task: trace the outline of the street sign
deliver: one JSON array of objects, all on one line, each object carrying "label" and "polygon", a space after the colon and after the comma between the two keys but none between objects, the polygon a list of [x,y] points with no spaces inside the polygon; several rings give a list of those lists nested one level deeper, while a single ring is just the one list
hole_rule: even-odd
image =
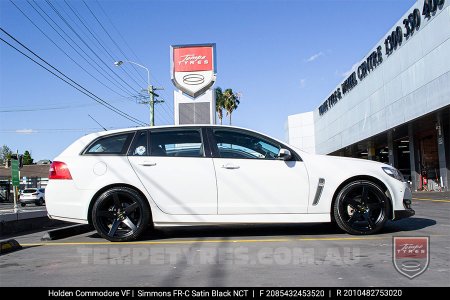
[{"label": "street sign", "polygon": [[11,170],[12,182],[13,186],[18,186],[20,185],[19,172],[19,164],[18,160],[12,159],[11,162]]}]

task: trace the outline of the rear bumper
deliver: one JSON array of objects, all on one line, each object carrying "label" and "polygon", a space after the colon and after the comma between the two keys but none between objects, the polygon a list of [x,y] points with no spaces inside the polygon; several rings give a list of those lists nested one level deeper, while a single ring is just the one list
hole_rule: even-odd
[{"label": "rear bumper", "polygon": [[20,203],[29,204],[35,203],[39,201],[39,199],[37,198],[27,198],[25,199],[19,199],[19,201]]}]

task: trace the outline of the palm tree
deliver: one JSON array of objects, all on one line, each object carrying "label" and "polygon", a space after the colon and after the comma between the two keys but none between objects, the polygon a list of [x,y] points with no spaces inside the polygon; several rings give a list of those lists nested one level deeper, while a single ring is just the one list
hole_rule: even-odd
[{"label": "palm tree", "polygon": [[220,121],[220,125],[222,125],[223,114],[224,104],[224,96],[221,88],[219,87],[217,87],[216,89],[215,87],[216,105],[216,110],[218,117]]},{"label": "palm tree", "polygon": [[233,111],[237,109],[237,108],[240,103],[240,95],[239,93],[235,93],[230,89],[226,89],[223,93],[224,103],[223,107],[225,108],[229,117],[229,125],[232,125],[232,115]]}]

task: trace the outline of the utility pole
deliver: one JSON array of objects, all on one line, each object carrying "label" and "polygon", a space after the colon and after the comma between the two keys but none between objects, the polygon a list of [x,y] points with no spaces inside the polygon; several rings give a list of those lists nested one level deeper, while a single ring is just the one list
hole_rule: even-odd
[{"label": "utility pole", "polygon": [[150,126],[154,126],[155,125],[154,118],[154,107],[155,103],[162,103],[165,101],[163,100],[155,99],[159,97],[159,94],[155,93],[155,91],[160,90],[164,90],[164,88],[162,88],[154,87],[153,85],[149,85],[147,91],[149,95],[149,101],[142,101],[139,103],[144,104],[150,104]]}]

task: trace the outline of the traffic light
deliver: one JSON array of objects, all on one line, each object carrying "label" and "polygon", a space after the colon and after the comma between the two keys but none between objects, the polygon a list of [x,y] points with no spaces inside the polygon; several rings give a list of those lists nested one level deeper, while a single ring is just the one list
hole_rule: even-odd
[{"label": "traffic light", "polygon": [[21,154],[18,155],[19,164],[19,168],[20,170],[23,166],[23,155]]}]

